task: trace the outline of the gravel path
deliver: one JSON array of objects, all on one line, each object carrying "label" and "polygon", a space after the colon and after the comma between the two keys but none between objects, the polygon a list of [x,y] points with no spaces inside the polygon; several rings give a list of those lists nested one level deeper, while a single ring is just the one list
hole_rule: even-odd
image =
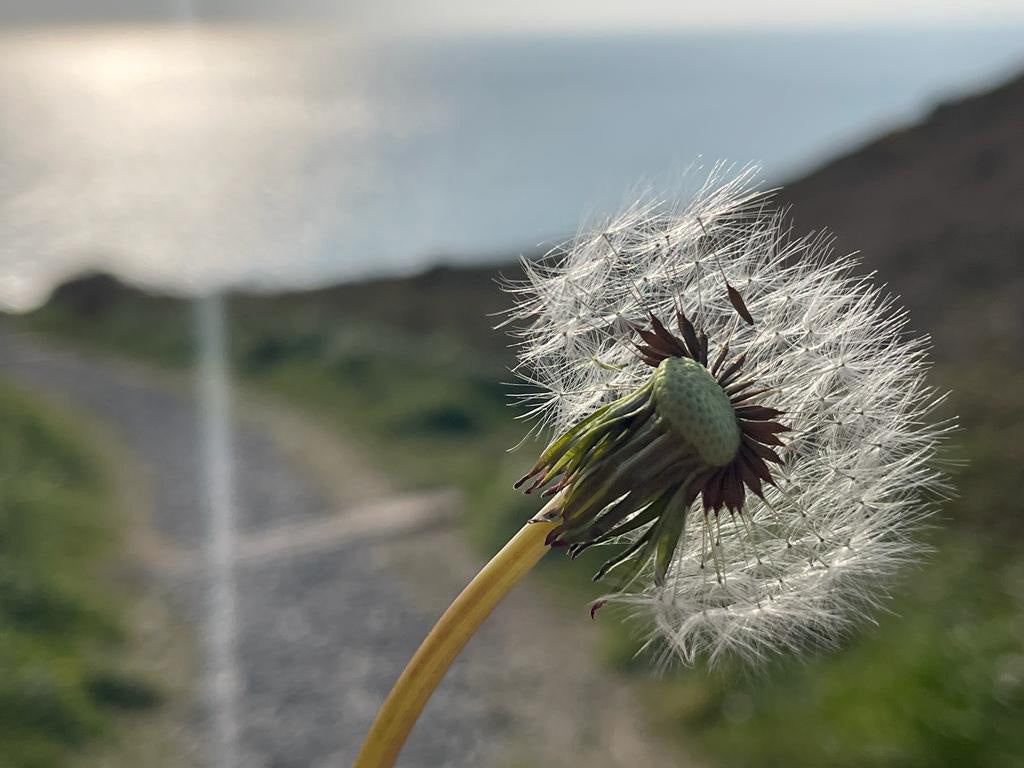
[{"label": "gravel path", "polygon": [[[237,610],[236,655],[239,665],[239,765],[248,768],[342,768],[350,764],[380,701],[432,623],[482,563],[464,545],[455,527],[442,524],[454,507],[450,493],[390,496],[388,483],[337,438],[292,413],[249,397],[237,406],[234,435],[236,502],[240,538],[236,551]],[[536,573],[511,593],[468,644],[428,704],[398,762],[400,768],[576,768],[609,768],[632,765],[695,766],[652,729],[630,685],[601,668],[595,647],[600,637],[583,604],[558,598]],[[209,602],[202,547],[209,531],[204,502],[200,418],[192,387],[134,364],[95,358],[0,327],[0,355],[6,377],[56,403],[87,414],[113,436],[150,501],[135,546],[154,583],[202,635]],[[188,730],[194,754],[186,763],[211,768],[214,721],[209,707],[197,700]],[[210,663],[200,664],[205,683],[209,681]]]},{"label": "gravel path", "polygon": [[[249,558],[237,566],[237,656],[240,668],[240,750],[245,767],[301,768],[348,765],[383,695],[435,617],[434,607],[418,606],[374,546],[342,537],[336,542],[275,556]],[[189,390],[164,383],[130,366],[99,361],[0,329],[0,351],[5,377],[57,403],[84,411],[107,427],[138,464],[152,497],[151,522],[164,551],[197,560],[207,531],[201,483],[199,413]],[[276,442],[258,422],[243,417],[234,434],[238,524],[242,535],[257,539],[290,524],[303,528],[338,515],[336,494],[329,499],[306,465]],[[401,766],[474,766],[488,763],[486,738],[502,732],[503,715],[473,691],[473,654],[458,661],[436,694],[402,754]],[[190,620],[200,626],[206,606],[202,569],[154,569],[154,574]],[[193,726],[198,764],[207,766],[208,719],[198,701]],[[367,490],[366,477],[349,502],[358,506]]]}]

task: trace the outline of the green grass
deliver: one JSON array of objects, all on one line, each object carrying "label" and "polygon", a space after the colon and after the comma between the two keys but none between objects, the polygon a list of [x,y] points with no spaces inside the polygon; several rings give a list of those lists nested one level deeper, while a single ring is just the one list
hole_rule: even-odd
[{"label": "green grass", "polygon": [[[653,717],[690,749],[697,744],[722,766],[785,766],[789,768],[962,765],[1003,767],[1024,764],[1024,555],[1013,544],[1024,530],[1019,498],[1024,452],[1024,374],[1018,362],[983,358],[981,350],[974,361],[937,369],[935,383],[956,390],[948,412],[961,414],[963,426],[951,454],[963,463],[955,478],[962,498],[941,510],[932,537],[933,554],[924,566],[907,574],[891,610],[837,653],[772,664],[756,673],[737,668],[677,671],[652,684],[646,660],[637,658],[635,633],[610,619],[602,622],[608,664],[637,679]],[[511,483],[532,461],[537,445],[509,454],[524,430],[505,403],[508,356],[501,337],[485,330],[482,310],[501,300],[468,292],[461,313],[452,309],[460,294],[428,280],[280,298],[239,298],[232,301],[232,359],[243,381],[275,394],[354,440],[399,484],[409,486],[456,484],[468,493],[466,527],[481,552],[491,552],[535,510],[537,501],[511,491]],[[181,365],[192,330],[183,307],[154,302],[143,316],[157,328],[160,344],[146,345],[147,324],[122,325],[121,302],[114,299],[88,317],[56,305],[25,321],[35,327],[164,364]],[[551,556],[542,563],[551,582],[585,600],[595,593],[587,584],[600,553],[582,564]],[[444,308],[439,318],[429,313],[433,306]],[[145,301],[130,293],[135,308]]]},{"label": "green grass", "polygon": [[126,636],[123,618],[127,599],[110,567],[118,551],[117,521],[102,463],[83,440],[71,433],[66,423],[53,417],[32,401],[5,387],[0,387],[0,576],[0,766],[15,768],[55,768],[72,764],[73,758],[102,738],[117,713],[154,707],[161,696],[148,681],[124,671],[121,662]]}]

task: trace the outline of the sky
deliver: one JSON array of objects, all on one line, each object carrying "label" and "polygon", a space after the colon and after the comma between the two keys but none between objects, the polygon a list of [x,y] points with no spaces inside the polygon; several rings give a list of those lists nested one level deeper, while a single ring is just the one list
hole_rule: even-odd
[{"label": "sky", "polygon": [[0,22],[8,25],[88,23],[127,21],[176,21],[185,18],[214,19],[329,19],[344,27],[402,30],[500,31],[507,32],[592,30],[662,30],[667,28],[718,27],[882,26],[921,24],[988,24],[1024,21],[1023,0],[780,0],[739,0],[698,2],[694,0],[521,0],[515,3],[493,3],[476,0],[30,0],[0,0]]}]

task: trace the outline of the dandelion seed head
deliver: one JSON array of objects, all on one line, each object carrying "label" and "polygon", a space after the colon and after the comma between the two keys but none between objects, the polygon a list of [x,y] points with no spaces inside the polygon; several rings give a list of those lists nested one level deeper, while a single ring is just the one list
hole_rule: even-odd
[{"label": "dandelion seed head", "polygon": [[[784,417],[785,441],[765,432],[780,461],[758,492],[729,497],[728,482],[701,505],[691,490],[662,503],[680,511],[678,543],[668,557],[647,562],[607,598],[649,618],[653,637],[685,662],[733,653],[752,658],[813,643],[834,643],[879,605],[892,575],[923,552],[913,534],[949,487],[934,458],[952,424],[931,419],[941,397],[926,384],[928,339],[908,335],[906,313],[870,277],[858,274],[856,258],[836,254],[828,234],[795,235],[786,216],[758,186],[756,168],[729,174],[718,167],[688,206],[643,201],[538,261],[524,261],[525,281],[508,287],[516,299],[509,319],[517,334],[518,374],[529,387],[519,399],[535,428],[563,436],[610,404],[626,402],[652,380],[652,361],[638,352],[637,329],[684,314],[697,330],[691,340],[676,339],[684,348],[703,347],[707,367],[720,350],[744,356],[733,380]],[[614,486],[615,502],[588,513],[589,535],[576,530],[577,547],[609,541],[627,549],[657,523],[628,526],[654,514],[634,489]],[[657,462],[671,446],[655,437],[637,448],[644,460]],[[593,521],[618,509],[617,529]],[[681,487],[691,487],[705,463],[698,462]],[[572,482],[586,487],[578,472]]]}]

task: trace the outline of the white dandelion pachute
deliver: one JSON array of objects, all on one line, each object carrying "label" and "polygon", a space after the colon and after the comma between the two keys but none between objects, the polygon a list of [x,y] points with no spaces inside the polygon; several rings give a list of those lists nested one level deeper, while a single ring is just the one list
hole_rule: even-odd
[{"label": "white dandelion pachute", "polygon": [[[617,590],[608,597],[653,617],[654,635],[684,661],[733,651],[748,656],[835,639],[884,596],[886,579],[921,551],[912,535],[948,487],[935,462],[936,449],[953,424],[928,422],[941,397],[926,384],[928,341],[907,335],[905,313],[867,277],[856,275],[857,260],[834,254],[828,235],[795,236],[769,195],[756,190],[756,172],[747,169],[720,186],[714,175],[687,208],[640,204],[540,261],[525,261],[526,281],[509,287],[517,299],[509,321],[519,335],[517,371],[531,387],[521,398],[538,427],[551,427],[557,436],[524,482],[562,494],[561,523],[547,538],[575,553],[596,543],[619,545],[601,575],[620,573]],[[729,461],[711,450],[723,440],[732,447]],[[722,402],[730,403],[736,424],[722,423]],[[675,406],[658,390],[659,379],[668,380]]]}]

